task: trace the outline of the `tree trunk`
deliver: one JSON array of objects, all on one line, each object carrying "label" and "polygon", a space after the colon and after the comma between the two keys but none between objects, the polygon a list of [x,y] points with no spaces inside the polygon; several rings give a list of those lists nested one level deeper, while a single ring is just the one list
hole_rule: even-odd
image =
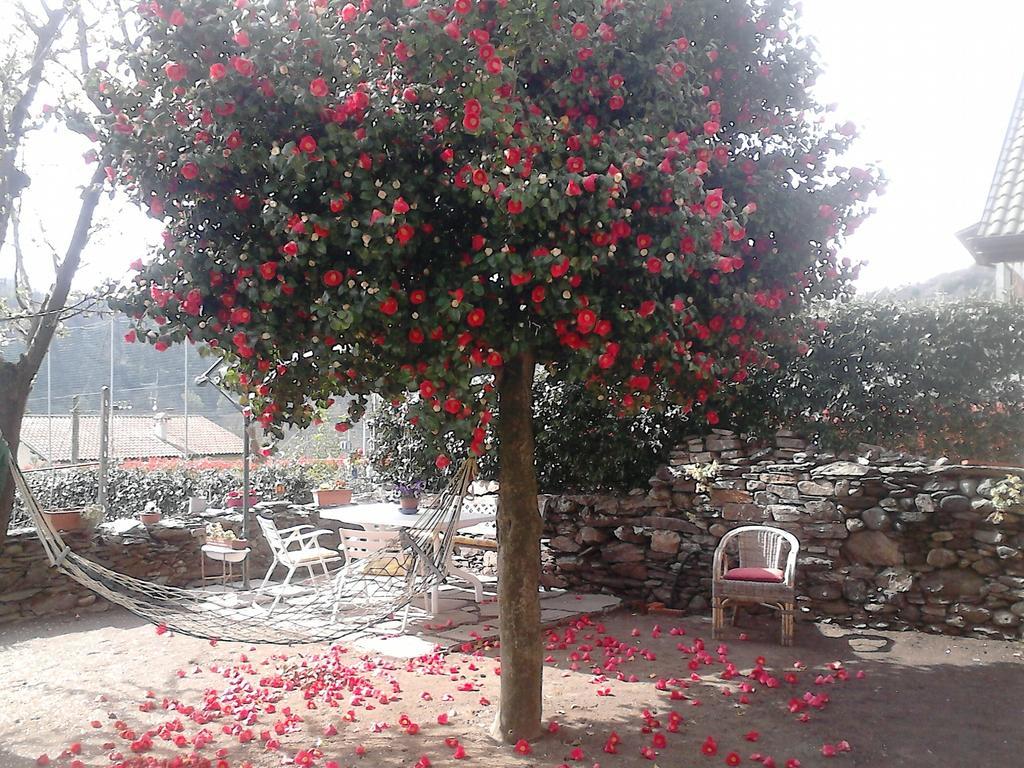
[{"label": "tree trunk", "polygon": [[541,518],[538,512],[532,417],[532,390],[534,363],[532,354],[521,353],[505,362],[498,383],[499,404],[498,415],[500,503],[497,521],[498,539],[498,598],[500,610],[501,676],[500,702],[491,735],[509,743],[538,736],[541,732],[543,660],[539,595]]},{"label": "tree trunk", "polygon": [[[5,437],[11,452],[11,460],[16,462],[20,438],[21,425],[31,387],[32,376],[26,377],[24,371],[18,365],[8,362],[0,362],[0,429]],[[9,522],[11,517],[14,497],[14,484],[5,466],[1,471],[5,473],[0,483],[0,546],[5,540]]]}]

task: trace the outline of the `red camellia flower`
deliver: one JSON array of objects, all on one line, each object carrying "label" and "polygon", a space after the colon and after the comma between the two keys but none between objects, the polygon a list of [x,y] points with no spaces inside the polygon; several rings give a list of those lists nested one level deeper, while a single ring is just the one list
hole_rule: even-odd
[{"label": "red camellia flower", "polygon": [[379,308],[382,313],[389,316],[393,316],[398,310],[398,301],[393,297],[389,297],[380,304]]},{"label": "red camellia flower", "polygon": [[228,148],[233,150],[239,148],[242,144],[242,139],[241,134],[237,129],[226,137],[225,143]]},{"label": "red camellia flower", "polygon": [[577,40],[582,40],[589,36],[590,32],[588,25],[582,22],[577,22],[572,26],[571,31],[572,37]]},{"label": "red camellia flower", "polygon": [[323,98],[329,93],[329,87],[325,79],[321,77],[311,80],[309,87],[310,93],[317,98]]},{"label": "red camellia flower", "polygon": [[719,188],[710,191],[706,197],[704,206],[707,213],[713,217],[718,216],[724,208],[723,195],[723,190]]},{"label": "red camellia flower", "polygon": [[260,275],[265,279],[270,280],[276,276],[277,268],[277,262],[265,262],[260,265],[259,270]]},{"label": "red camellia flower", "polygon": [[392,213],[398,215],[407,213],[410,209],[410,207],[402,197],[400,197],[394,202],[393,206]]},{"label": "red camellia flower", "polygon": [[717,744],[713,737],[710,736],[702,743],[701,750],[704,755],[711,756],[717,754]]},{"label": "red camellia flower", "polygon": [[642,317],[647,317],[653,314],[656,309],[656,303],[652,300],[647,300],[642,302],[638,310],[638,314]]},{"label": "red camellia flower", "polygon": [[315,138],[308,134],[301,136],[298,145],[300,150],[307,154],[313,154],[317,149],[317,142]]},{"label": "red camellia flower", "polygon": [[322,279],[325,285],[329,287],[336,287],[341,284],[343,277],[342,273],[337,270],[330,270],[325,272]]},{"label": "red camellia flower", "polygon": [[347,3],[340,11],[340,15],[345,23],[351,23],[357,18],[358,10],[356,6],[351,3]]},{"label": "red camellia flower", "polygon": [[620,110],[624,105],[624,99],[620,94],[615,94],[609,99],[608,103],[610,110]]},{"label": "red camellia flower", "polygon": [[179,82],[187,75],[187,68],[182,64],[174,62],[167,62],[164,66],[164,71],[167,78],[172,82]]},{"label": "red camellia flower", "polygon": [[250,46],[250,40],[249,36],[247,32],[243,30],[238,32],[234,35],[234,39],[237,45],[244,48]]},{"label": "red camellia flower", "polygon": [[187,162],[181,167],[180,172],[183,177],[189,180],[193,180],[197,178],[199,174],[199,168],[197,164],[193,162]]},{"label": "red camellia flower", "polygon": [[[435,466],[440,470],[444,470],[451,464],[451,460],[446,454],[441,454],[436,457],[435,462]],[[440,717],[439,720],[440,723]]]},{"label": "red camellia flower", "polygon": [[520,754],[530,754],[532,750],[530,745],[528,741],[524,739],[519,739],[514,746],[515,751]]},{"label": "red camellia flower", "polygon": [[739,766],[741,763],[741,757],[735,752],[730,752],[726,757],[725,761],[726,765],[731,766]]},{"label": "red camellia flower", "polygon": [[507,203],[507,211],[511,214],[518,214],[522,212],[524,208],[522,201],[517,199],[509,199]]},{"label": "red camellia flower", "polygon": [[396,239],[403,245],[407,243],[414,236],[415,232],[414,228],[407,224],[403,224],[396,232]]},{"label": "red camellia flower", "polygon": [[232,68],[233,67],[237,73],[245,77],[251,76],[254,70],[253,62],[247,58],[239,56],[236,56],[231,59]]},{"label": "red camellia flower", "polygon": [[426,299],[426,294],[423,290],[419,289],[415,289],[409,293],[409,300],[411,304],[418,305],[423,303]]},{"label": "red camellia flower", "polygon": [[486,317],[485,311],[479,308],[475,308],[468,313],[467,318],[467,324],[471,327],[479,327],[484,324]]},{"label": "red camellia flower", "polygon": [[295,241],[290,241],[282,247],[282,252],[287,256],[292,257],[298,254],[298,245]]},{"label": "red camellia flower", "polygon": [[221,63],[218,62],[211,65],[209,69],[209,76],[211,80],[217,81],[223,79],[227,73],[226,67]]}]

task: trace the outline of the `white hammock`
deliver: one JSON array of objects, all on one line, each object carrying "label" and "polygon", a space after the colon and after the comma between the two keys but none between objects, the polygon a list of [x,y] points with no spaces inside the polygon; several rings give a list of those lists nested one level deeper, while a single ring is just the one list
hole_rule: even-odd
[{"label": "white hammock", "polygon": [[[466,494],[476,472],[476,459],[467,459],[445,489],[434,499],[413,526],[398,531],[395,544],[370,557],[349,563],[333,574],[329,584],[287,599],[271,613],[267,605],[271,599],[254,591],[191,589],[162,585],[118,573],[74,552],[47,523],[4,439],[0,436],[0,462],[6,462],[22,500],[31,517],[51,565],[100,596],[159,626],[187,635],[227,641],[286,644],[331,641],[378,625],[408,606],[414,598],[441,584],[447,577],[446,567]],[[0,490],[6,483],[0,466]]]}]

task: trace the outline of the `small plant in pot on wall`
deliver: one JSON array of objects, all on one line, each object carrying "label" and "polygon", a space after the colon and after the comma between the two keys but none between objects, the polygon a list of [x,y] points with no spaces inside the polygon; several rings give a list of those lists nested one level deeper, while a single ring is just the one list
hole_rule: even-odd
[{"label": "small plant in pot on wall", "polygon": [[315,504],[321,507],[343,506],[352,503],[352,489],[348,487],[346,475],[346,464],[343,458],[336,461],[324,461],[310,467],[309,473],[312,479],[319,484],[313,492]]},{"label": "small plant in pot on wall", "polygon": [[98,504],[90,504],[81,508],[67,509],[48,511],[44,509],[43,514],[50,528],[55,532],[89,531],[96,527],[103,519],[105,513],[103,507]]},{"label": "small plant in pot on wall", "polygon": [[158,523],[162,517],[162,513],[159,507],[155,501],[149,500],[139,515],[140,522],[144,525],[148,526]]},{"label": "small plant in pot on wall", "polygon": [[214,522],[206,524],[205,535],[206,543],[236,549],[244,549],[248,544],[247,540],[237,537],[233,531],[226,529],[219,523]]},{"label": "small plant in pot on wall", "polygon": [[395,490],[398,494],[401,513],[408,514],[416,514],[418,510],[419,499],[423,492],[425,485],[423,481],[413,481],[396,484]]}]

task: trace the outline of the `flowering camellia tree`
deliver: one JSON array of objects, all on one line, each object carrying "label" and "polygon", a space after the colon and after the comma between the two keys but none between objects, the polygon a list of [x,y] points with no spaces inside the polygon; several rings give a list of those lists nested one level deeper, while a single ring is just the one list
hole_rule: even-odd
[{"label": "flowering camellia tree", "polygon": [[500,438],[499,584],[502,690],[496,733],[507,739],[530,737],[540,731],[542,654],[538,595],[540,518],[537,513],[530,393],[536,365],[554,367],[623,413],[672,402],[700,411],[705,400],[769,361],[761,344],[795,337],[786,322],[814,297],[834,297],[851,272],[834,251],[861,215],[878,178],[870,171],[845,169],[839,161],[853,129],[831,124],[807,91],[816,73],[812,48],[797,34],[790,4],[774,0],[403,0],[234,0],[144,2],[145,41],[98,84],[111,109],[103,128],[112,136],[111,172],[167,227],[164,246],[113,302],[138,321],[134,335],[161,348],[189,339],[221,349],[254,417],[272,434],[286,424],[307,425],[340,393],[357,398],[348,416],[357,418],[367,395],[418,392],[422,405],[418,426],[436,432],[456,430],[474,453],[484,451],[491,428]]}]

